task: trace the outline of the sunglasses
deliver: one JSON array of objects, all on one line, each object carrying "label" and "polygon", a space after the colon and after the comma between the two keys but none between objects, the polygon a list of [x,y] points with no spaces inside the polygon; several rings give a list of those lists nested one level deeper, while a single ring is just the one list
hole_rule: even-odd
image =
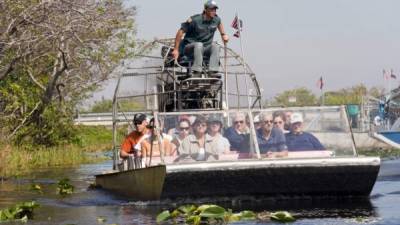
[{"label": "sunglasses", "polygon": [[240,123],[241,124],[245,122],[243,121],[234,121],[234,124],[239,124]]},{"label": "sunglasses", "polygon": [[282,121],[275,121],[274,124],[282,124],[284,122]]},{"label": "sunglasses", "polygon": [[189,130],[191,128],[187,127],[181,127],[178,129],[183,130]]},{"label": "sunglasses", "polygon": [[265,120],[262,122],[267,123],[271,123],[272,125],[273,121],[274,120]]}]

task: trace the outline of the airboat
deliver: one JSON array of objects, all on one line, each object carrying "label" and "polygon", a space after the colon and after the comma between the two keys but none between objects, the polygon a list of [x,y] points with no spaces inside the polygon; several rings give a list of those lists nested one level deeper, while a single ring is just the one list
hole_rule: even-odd
[{"label": "airboat", "polygon": [[[126,196],[133,200],[152,200],[186,198],[245,196],[288,197],[368,197],[375,183],[380,166],[380,159],[376,157],[366,157],[358,155],[345,107],[341,106],[284,108],[262,108],[262,92],[255,74],[241,56],[226,46],[220,45],[220,77],[209,77],[206,71],[197,77],[190,76],[190,59],[180,59],[175,61],[171,55],[174,39],[157,39],[150,43],[134,61],[125,64],[123,70],[117,79],[113,102],[113,169],[96,175],[96,185],[110,192]],[[135,112],[144,113],[152,117],[155,122],[153,129],[158,129],[159,133],[164,134],[164,139],[173,139],[179,132],[178,124],[181,118],[187,118],[191,121],[200,116],[219,120],[222,127],[221,131],[222,135],[233,125],[235,116],[240,113],[245,115],[247,129],[243,134],[245,150],[221,152],[215,160],[203,160],[179,161],[179,147],[175,155],[167,155],[160,149],[160,155],[143,158],[141,164],[124,163],[119,157],[120,146],[122,139],[132,128],[132,119]],[[304,118],[304,129],[316,136],[326,149],[307,151],[289,151],[286,157],[269,157],[260,150],[256,136],[257,118],[262,113],[274,113],[278,112],[299,112]]]},{"label": "airboat", "polygon": [[395,148],[400,148],[400,105],[399,101],[400,93],[400,89],[399,87],[389,91],[389,92],[377,98],[371,96],[367,96],[363,98],[363,102],[362,107],[366,110],[364,110],[366,115],[362,119],[366,120],[365,124],[369,125],[366,130],[367,130],[371,133],[373,137]]}]

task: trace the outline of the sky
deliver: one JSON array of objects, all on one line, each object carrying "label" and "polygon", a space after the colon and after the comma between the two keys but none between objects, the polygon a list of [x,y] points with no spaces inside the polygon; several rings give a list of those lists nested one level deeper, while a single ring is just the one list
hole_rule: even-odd
[{"label": "sky", "polygon": [[[394,73],[398,75],[398,80],[392,80],[392,87],[398,86],[400,78],[400,22],[400,1],[396,0],[244,0],[216,0],[219,6],[217,13],[221,18],[227,34],[231,36],[229,47],[240,53],[239,40],[231,35],[235,32],[230,25],[237,11],[243,22],[243,32],[242,39],[245,59],[255,73],[262,89],[264,97],[271,98],[282,91],[294,88],[305,87],[318,94],[317,80],[322,76],[325,84],[324,89],[328,91],[351,86],[362,83],[369,87],[374,86],[388,87],[383,78],[382,71],[393,69]],[[161,38],[174,37],[182,22],[186,21],[190,16],[202,12],[204,0],[125,0],[127,5],[137,7],[137,14],[136,18],[138,38],[152,40],[156,37]],[[114,87],[112,83],[94,96],[111,97]],[[220,35],[215,35],[214,41],[221,42]]]}]

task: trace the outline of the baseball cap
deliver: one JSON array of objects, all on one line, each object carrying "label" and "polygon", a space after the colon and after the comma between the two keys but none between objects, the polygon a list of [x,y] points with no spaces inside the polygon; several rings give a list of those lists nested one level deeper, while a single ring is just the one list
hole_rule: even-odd
[{"label": "baseball cap", "polygon": [[138,113],[134,115],[133,123],[136,124],[140,124],[144,121],[147,120],[147,116],[145,114],[141,113]]},{"label": "baseball cap", "polygon": [[301,113],[293,113],[290,118],[290,122],[293,123],[291,124],[301,122],[302,124],[303,120],[303,117]]}]

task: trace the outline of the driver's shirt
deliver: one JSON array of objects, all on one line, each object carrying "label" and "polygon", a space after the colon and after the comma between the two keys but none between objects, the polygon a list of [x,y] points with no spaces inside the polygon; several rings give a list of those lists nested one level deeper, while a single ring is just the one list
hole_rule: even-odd
[{"label": "driver's shirt", "polygon": [[185,36],[183,40],[180,45],[180,52],[182,53],[186,45],[191,43],[198,42],[203,43],[204,47],[211,45],[216,30],[221,23],[221,19],[217,15],[210,20],[206,20],[204,14],[197,14],[192,16],[185,22],[181,24],[181,30],[185,31]]}]

